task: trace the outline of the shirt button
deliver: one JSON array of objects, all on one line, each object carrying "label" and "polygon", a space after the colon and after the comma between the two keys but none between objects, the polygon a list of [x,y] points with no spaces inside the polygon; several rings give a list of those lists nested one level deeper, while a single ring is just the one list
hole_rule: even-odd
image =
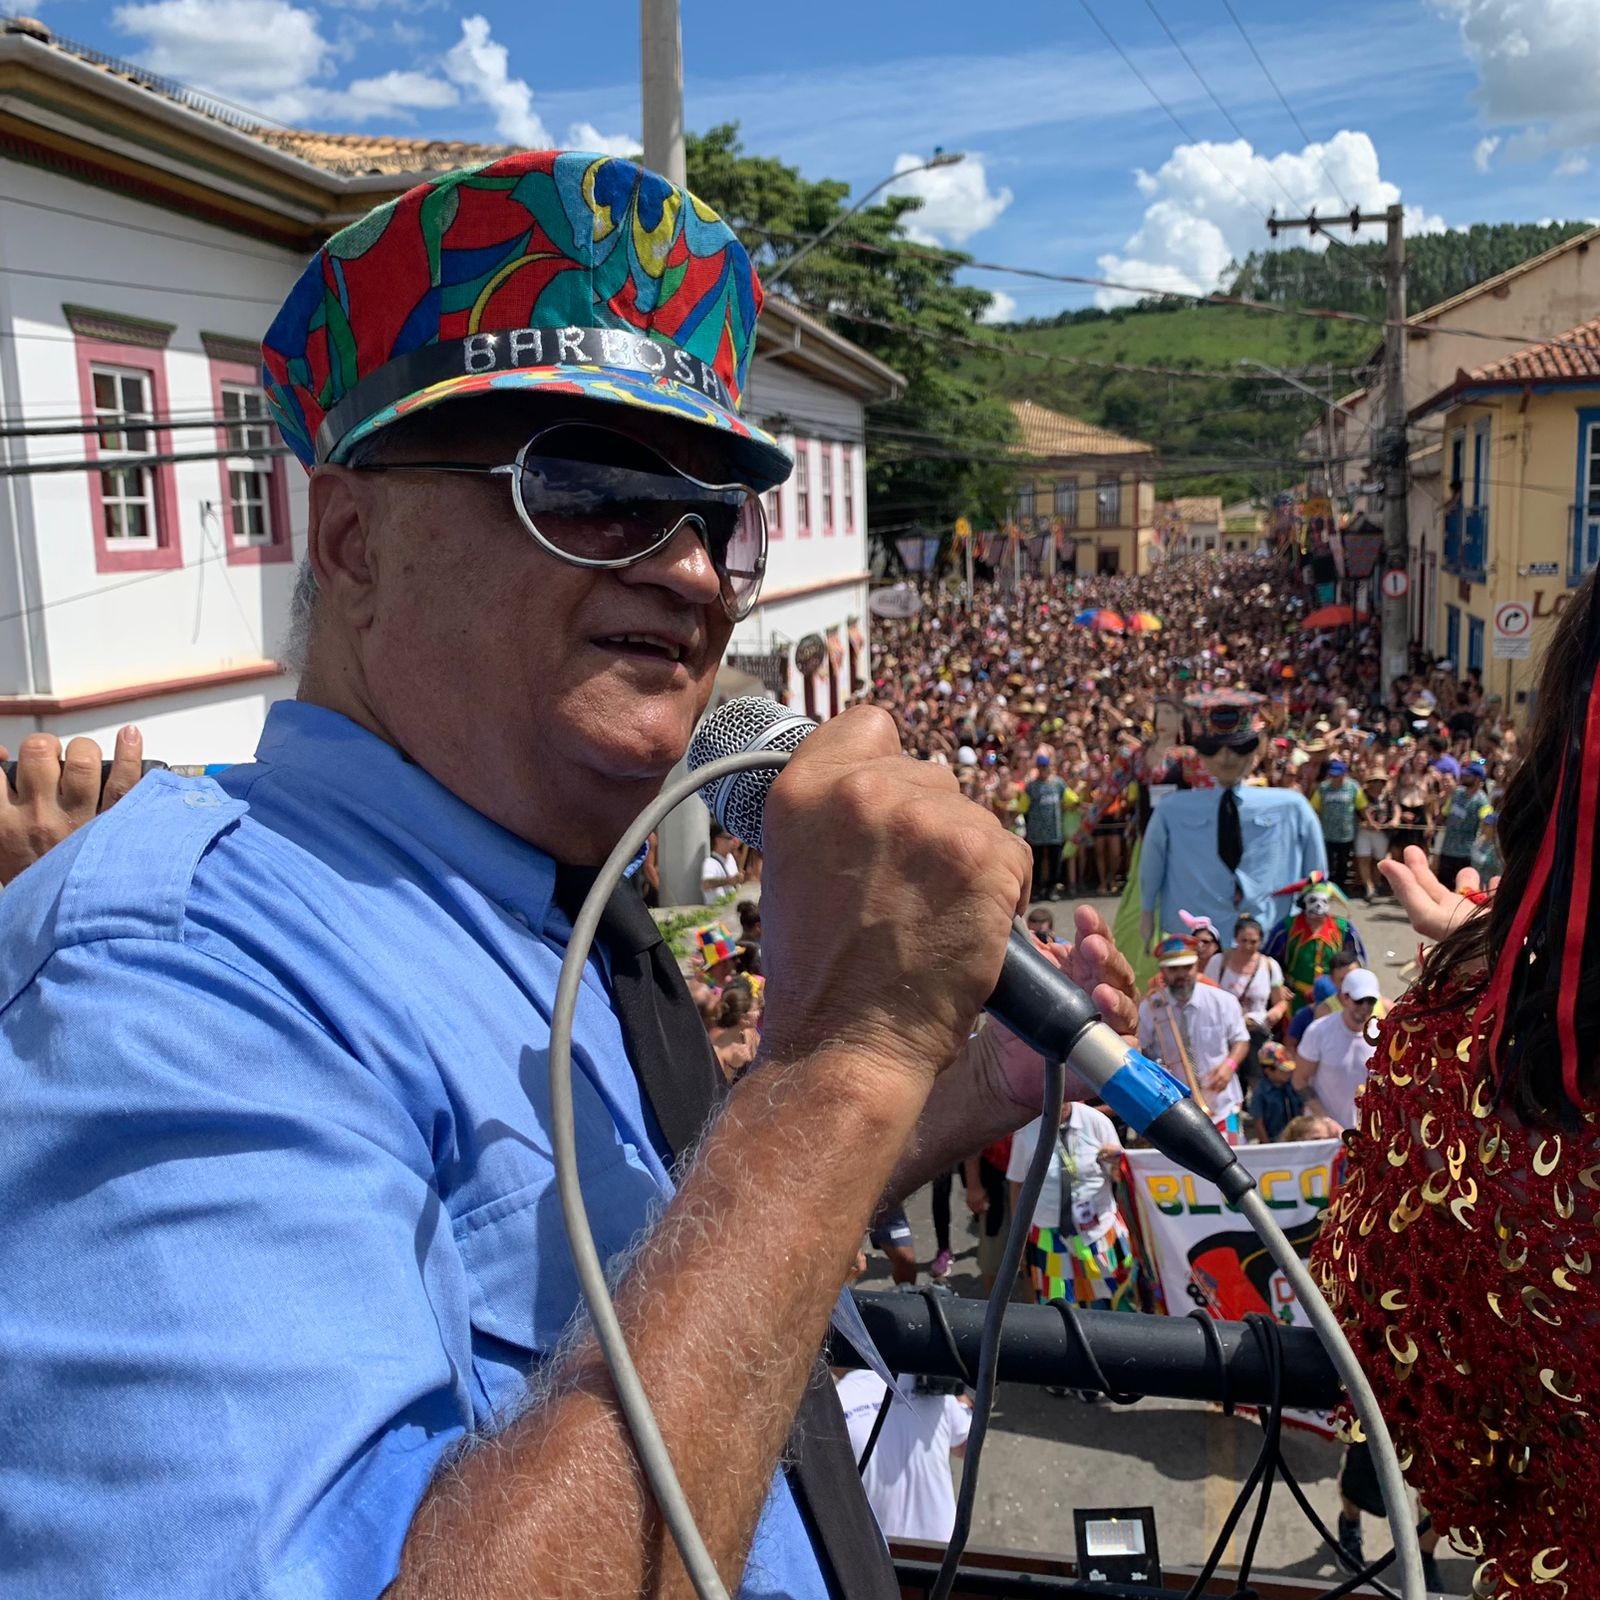
[{"label": "shirt button", "polygon": [[221,803],[220,797],[209,791],[184,791],[183,800],[186,805],[196,808],[204,808],[215,807]]}]

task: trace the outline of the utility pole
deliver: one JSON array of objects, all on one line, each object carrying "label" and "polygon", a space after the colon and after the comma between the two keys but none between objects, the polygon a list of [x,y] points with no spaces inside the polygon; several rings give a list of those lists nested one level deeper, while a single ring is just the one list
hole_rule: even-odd
[{"label": "utility pole", "polygon": [[[1383,470],[1385,543],[1383,569],[1410,572],[1408,511],[1408,439],[1405,374],[1406,269],[1402,206],[1395,204],[1382,213],[1364,213],[1354,208],[1347,214],[1323,218],[1313,212],[1303,218],[1268,218],[1268,233],[1275,238],[1279,232],[1303,228],[1312,234],[1335,227],[1349,227],[1353,235],[1363,224],[1384,224],[1387,230],[1384,269],[1386,292],[1384,351],[1385,408],[1379,454]],[[1382,683],[1385,694],[1396,677],[1408,672],[1411,637],[1409,598],[1393,597],[1382,597]]]},{"label": "utility pole", "polygon": [[686,171],[682,95],[682,45],[678,0],[640,0],[643,144],[644,165],[681,187],[686,184]]}]

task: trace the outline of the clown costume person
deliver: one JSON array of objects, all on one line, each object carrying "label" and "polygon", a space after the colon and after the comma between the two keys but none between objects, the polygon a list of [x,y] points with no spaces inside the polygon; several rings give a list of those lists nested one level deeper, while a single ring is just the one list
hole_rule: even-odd
[{"label": "clown costume person", "polygon": [[1303,882],[1286,886],[1279,894],[1302,892],[1298,910],[1284,917],[1266,942],[1265,953],[1279,962],[1292,998],[1291,1016],[1313,1003],[1316,980],[1329,973],[1334,958],[1343,950],[1351,951],[1360,966],[1367,965],[1363,942],[1351,919],[1334,912],[1335,897],[1342,902],[1344,896],[1319,872]]}]

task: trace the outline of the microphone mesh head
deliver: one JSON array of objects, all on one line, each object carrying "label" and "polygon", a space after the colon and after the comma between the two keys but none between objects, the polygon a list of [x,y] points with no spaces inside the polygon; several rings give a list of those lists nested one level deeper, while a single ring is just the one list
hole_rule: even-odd
[{"label": "microphone mesh head", "polygon": [[[754,750],[793,751],[818,724],[768,698],[751,696],[732,699],[717,709],[698,729],[689,748],[687,760],[691,772],[728,756]],[[704,785],[699,794],[718,822],[734,835],[757,850],[762,848],[762,824],[765,801],[778,773],[768,770],[736,774]]]}]

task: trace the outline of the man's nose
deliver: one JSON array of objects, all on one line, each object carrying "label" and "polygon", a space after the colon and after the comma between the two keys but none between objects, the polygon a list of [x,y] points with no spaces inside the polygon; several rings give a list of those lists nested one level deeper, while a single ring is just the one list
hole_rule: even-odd
[{"label": "man's nose", "polygon": [[697,521],[688,518],[665,544],[644,559],[616,573],[624,583],[644,583],[666,588],[693,605],[705,605],[720,598],[721,582],[706,546],[703,529]]}]

